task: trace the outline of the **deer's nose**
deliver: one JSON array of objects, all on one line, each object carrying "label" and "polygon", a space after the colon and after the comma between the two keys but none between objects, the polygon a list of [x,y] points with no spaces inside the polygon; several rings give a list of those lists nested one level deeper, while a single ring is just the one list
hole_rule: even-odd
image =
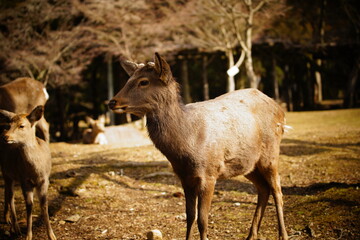
[{"label": "deer's nose", "polygon": [[1,135],[1,140],[6,143],[8,142],[9,137],[7,135],[3,135],[2,137]]},{"label": "deer's nose", "polygon": [[110,109],[114,110],[117,104],[117,101],[113,99],[109,101],[108,106]]}]

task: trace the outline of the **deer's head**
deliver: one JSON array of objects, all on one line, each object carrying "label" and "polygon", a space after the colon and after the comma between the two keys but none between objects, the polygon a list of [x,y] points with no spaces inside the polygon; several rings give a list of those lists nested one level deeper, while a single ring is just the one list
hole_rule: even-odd
[{"label": "deer's head", "polygon": [[154,63],[138,64],[128,61],[122,61],[121,64],[130,77],[125,85],[109,102],[109,108],[117,113],[122,113],[124,112],[131,113],[140,117],[144,116],[158,107],[159,103],[165,100],[172,85],[177,85],[173,79],[170,67],[166,61],[157,53],[155,53]]},{"label": "deer's head", "polygon": [[35,124],[42,116],[44,111],[43,106],[37,106],[31,113],[27,114],[17,114],[4,110],[0,110],[0,121],[1,129],[0,138],[3,143],[10,144],[24,144],[31,141],[35,138]]},{"label": "deer's head", "polygon": [[93,130],[93,132],[98,133],[105,132],[105,127],[106,119],[105,115],[100,115],[98,119],[96,120],[88,116],[86,116],[86,122],[90,125]]}]

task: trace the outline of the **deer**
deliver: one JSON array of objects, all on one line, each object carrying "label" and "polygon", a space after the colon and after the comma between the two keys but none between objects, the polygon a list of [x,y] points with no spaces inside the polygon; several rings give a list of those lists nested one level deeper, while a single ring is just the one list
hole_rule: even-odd
[{"label": "deer", "polygon": [[270,194],[274,197],[277,213],[279,239],[288,239],[284,221],[282,194],[278,166],[281,139],[285,129],[285,115],[282,109],[275,101],[256,89],[243,89],[224,94],[214,99],[185,105],[181,99],[179,85],[174,78],[169,65],[163,57],[155,53],[154,61],[146,64],[139,64],[123,59],[121,65],[130,77],[123,88],[109,101],[108,106],[114,113],[131,113],[140,117],[146,116],[148,133],[155,146],[166,156],[180,180],[185,194],[186,218],[187,225],[186,240],[191,239],[196,218],[201,240],[206,240],[208,233],[208,218],[215,187],[217,180],[236,176],[243,175],[255,185],[258,193],[257,204],[247,240],[257,239],[260,226]]},{"label": "deer", "polygon": [[[0,108],[11,112],[18,113],[22,113],[29,112],[39,105],[45,106],[49,96],[43,83],[34,79],[26,77],[22,77],[16,79],[9,83],[0,86]],[[49,125],[43,116],[38,122],[36,126],[38,136],[48,142],[50,141],[49,129]]]},{"label": "deer", "polygon": [[42,215],[45,223],[48,237],[51,240],[57,240],[51,227],[48,212],[48,203],[47,194],[49,183],[49,177],[51,169],[51,154],[48,142],[36,136],[36,123],[42,119],[44,110],[43,106],[37,106],[29,114],[18,114],[5,110],[0,110],[0,125],[1,129],[0,138],[0,163],[5,186],[5,197],[4,214],[6,222],[11,225],[11,232],[21,236],[21,231],[17,220],[14,199],[14,183],[19,181],[26,205],[26,211],[27,229],[26,240],[32,240],[32,221],[33,193],[35,188],[38,196]]},{"label": "deer", "polygon": [[98,144],[103,145],[108,143],[107,139],[105,135],[105,125],[106,119],[104,115],[102,115],[96,120],[88,116],[86,116],[86,122],[92,127],[87,129],[83,132],[83,137],[82,139],[84,144]]}]

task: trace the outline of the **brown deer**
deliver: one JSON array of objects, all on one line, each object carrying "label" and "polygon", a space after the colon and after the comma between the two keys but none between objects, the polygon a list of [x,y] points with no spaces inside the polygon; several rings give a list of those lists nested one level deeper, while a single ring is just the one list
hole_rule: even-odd
[{"label": "brown deer", "polygon": [[87,129],[83,132],[83,143],[88,144],[98,144],[103,145],[108,143],[107,139],[104,133],[105,133],[105,125],[106,119],[104,115],[101,115],[96,121],[92,118],[87,116],[86,119],[87,123],[92,127]]},{"label": "brown deer", "polygon": [[258,192],[258,200],[249,235],[247,239],[256,239],[268,200],[270,192],[275,200],[279,228],[279,239],[288,239],[283,216],[283,204],[278,165],[280,143],[284,130],[285,123],[284,112],[272,99],[255,89],[240,90],[225,94],[212,100],[184,105],[179,94],[179,86],[173,77],[168,63],[156,52],[155,63],[140,65],[127,61],[122,61],[122,65],[131,77],[120,91],[109,103],[109,108],[118,113],[126,112],[141,116],[146,115],[148,133],[155,145],[170,161],[175,172],[180,179],[184,190],[186,201],[187,228],[186,239],[190,239],[197,214],[197,221],[201,240],[207,239],[208,217],[216,181],[220,178],[227,178],[242,175],[253,182]]},{"label": "brown deer", "polygon": [[42,139],[36,137],[36,133],[35,124],[43,117],[43,106],[38,106],[30,114],[17,114],[4,110],[0,110],[0,126],[2,130],[0,136],[0,163],[5,185],[5,202],[4,213],[6,222],[11,225],[11,230],[17,234],[22,234],[17,221],[14,200],[14,181],[19,182],[22,190],[26,205],[27,221],[27,231],[26,240],[32,240],[32,220],[33,190],[36,188],[40,204],[41,210],[46,226],[49,239],[57,240],[50,225],[48,210],[48,205],[47,194],[49,182],[49,177],[51,169],[51,155],[48,143]]},{"label": "brown deer", "polygon": [[[11,112],[18,113],[27,113],[34,109],[35,107],[40,105],[44,106],[49,98],[48,94],[43,84],[36,80],[29,78],[23,77],[25,78],[19,78],[9,83],[0,86],[0,108]],[[43,116],[38,122],[36,126],[38,136],[48,142],[49,142],[50,138],[49,133],[49,125]]]}]

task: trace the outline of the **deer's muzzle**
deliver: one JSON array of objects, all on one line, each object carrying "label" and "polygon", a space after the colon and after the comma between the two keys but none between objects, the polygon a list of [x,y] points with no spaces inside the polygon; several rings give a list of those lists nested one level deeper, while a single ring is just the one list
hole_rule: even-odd
[{"label": "deer's muzzle", "polygon": [[109,101],[108,106],[111,110],[118,113],[122,113],[126,111],[127,107],[127,105],[120,105],[119,102],[113,99]]}]

